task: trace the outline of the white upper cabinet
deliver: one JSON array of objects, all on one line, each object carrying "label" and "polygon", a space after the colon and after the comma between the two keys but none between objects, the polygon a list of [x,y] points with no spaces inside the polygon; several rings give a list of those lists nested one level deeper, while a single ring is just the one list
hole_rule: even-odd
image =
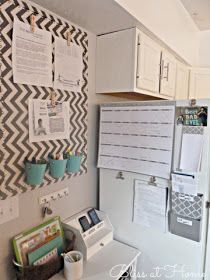
[{"label": "white upper cabinet", "polygon": [[158,44],[136,28],[129,29],[102,35],[97,37],[96,64],[96,93],[110,93],[125,92],[129,93],[134,92],[155,97],[167,99],[174,99],[175,95],[176,73],[176,59],[170,54],[161,48]]},{"label": "white upper cabinet", "polygon": [[172,55],[167,52],[163,51],[162,53],[161,64],[161,72],[160,77],[161,75],[160,86],[160,93],[163,95],[168,96],[174,98],[175,96],[176,77],[176,60]]},{"label": "white upper cabinet", "polygon": [[151,39],[147,36],[141,33],[140,33],[138,37],[138,49],[137,76],[137,80],[136,84],[137,88],[151,91],[159,94],[159,90],[160,68],[161,48]]},{"label": "white upper cabinet", "polygon": [[210,98],[210,69],[206,68],[192,68],[190,72],[190,78],[189,97],[191,99],[199,99]]},{"label": "white upper cabinet", "polygon": [[176,82],[176,92],[175,99],[178,100],[184,100],[188,99],[189,95],[189,67],[188,67],[181,63],[177,63],[177,67]]},{"label": "white upper cabinet", "polygon": [[136,76],[135,71],[135,46],[137,43],[135,39],[136,37],[136,29],[132,28],[99,36],[97,38],[96,63],[96,93],[129,92],[134,90],[134,76]]}]

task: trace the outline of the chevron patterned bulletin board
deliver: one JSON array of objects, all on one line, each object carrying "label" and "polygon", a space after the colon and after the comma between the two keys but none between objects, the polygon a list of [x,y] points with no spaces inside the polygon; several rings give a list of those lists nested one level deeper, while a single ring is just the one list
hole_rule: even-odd
[{"label": "chevron patterned bulletin board", "polygon": [[[29,2],[25,2],[21,0],[1,0],[0,7],[0,75],[1,84],[0,87],[0,199],[5,199],[12,196],[70,178],[73,176],[81,175],[87,172],[87,88],[88,84],[87,80],[88,70],[88,38],[87,33],[54,15],[47,12]],[[81,93],[56,90],[56,97],[59,102],[70,101],[70,134],[68,140],[59,140],[33,143],[29,143],[28,110],[28,98],[49,99],[52,88],[37,87],[33,86],[13,83],[12,68],[12,50],[11,46],[12,42],[13,20],[15,16],[22,22],[29,23],[31,14],[36,15],[36,23],[37,27],[51,32],[53,36],[53,45],[55,36],[65,38],[69,30],[71,33],[71,41],[79,45],[83,48],[83,79],[84,81]],[[49,152],[56,153],[62,153],[67,147],[71,147],[72,151],[83,152],[84,156],[80,172],[75,175],[70,175],[66,173],[65,177],[56,180],[51,177],[47,171],[43,184],[35,187],[26,184],[24,162],[25,157],[31,158],[34,157],[47,159]]]}]

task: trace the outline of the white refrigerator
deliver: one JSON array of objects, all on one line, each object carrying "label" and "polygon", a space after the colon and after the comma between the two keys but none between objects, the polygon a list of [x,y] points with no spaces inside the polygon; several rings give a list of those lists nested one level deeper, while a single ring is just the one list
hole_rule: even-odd
[{"label": "white refrigerator", "polygon": [[[133,223],[134,207],[134,184],[135,180],[141,180],[148,183],[152,177],[149,175],[127,171],[114,169],[110,168],[100,168],[100,185],[99,204],[100,210],[105,211],[109,217],[114,227],[114,238],[139,249],[142,254],[138,261],[137,278],[147,280],[152,279],[193,280],[210,279],[210,234],[208,230],[209,220],[209,211],[205,204],[210,198],[210,160],[209,153],[210,119],[208,115],[208,122],[207,126],[203,127],[203,144],[202,155],[199,170],[193,173],[198,179],[198,193],[203,194],[202,215],[200,231],[200,241],[198,242],[171,233],[169,229],[164,233],[151,227],[147,227]],[[173,151],[171,165],[171,172],[176,171],[180,171],[180,160],[181,154],[183,126],[177,124],[177,112],[174,118],[174,128]],[[156,176],[156,183],[162,185],[168,186],[171,193],[171,180]],[[191,107],[190,100],[178,101],[174,102],[176,107]],[[196,100],[196,106],[210,107],[210,100]],[[169,196],[169,211],[171,208],[171,196]],[[123,103],[116,103],[111,106],[118,106]],[[156,104],[162,104],[159,100]],[[100,129],[99,135],[101,137],[101,127]],[[130,106],[132,102],[125,105]],[[142,102],[136,102],[137,105]],[[100,127],[102,126],[100,119]],[[109,165],[112,166],[112,161]]]}]

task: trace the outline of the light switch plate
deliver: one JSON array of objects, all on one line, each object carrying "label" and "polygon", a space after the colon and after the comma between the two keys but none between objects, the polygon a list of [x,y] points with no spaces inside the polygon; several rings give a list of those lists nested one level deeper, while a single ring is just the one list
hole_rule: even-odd
[{"label": "light switch plate", "polygon": [[15,197],[8,198],[5,200],[0,200],[0,224],[2,224],[10,221],[11,220],[18,218],[19,214],[19,197],[17,196],[13,196]]}]

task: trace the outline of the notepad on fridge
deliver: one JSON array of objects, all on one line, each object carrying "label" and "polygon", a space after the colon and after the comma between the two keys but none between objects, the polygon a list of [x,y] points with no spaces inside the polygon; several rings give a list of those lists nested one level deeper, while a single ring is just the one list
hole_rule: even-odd
[{"label": "notepad on fridge", "polygon": [[134,198],[133,219],[134,223],[142,226],[155,229],[162,232],[167,232],[167,210],[168,192],[168,188],[165,186],[156,186],[150,185],[139,180],[135,180]]},{"label": "notepad on fridge", "polygon": [[180,169],[194,172],[198,172],[200,171],[200,167],[203,149],[203,135],[199,134],[191,134],[185,133],[187,134],[183,134],[182,141],[181,153],[180,164]]}]

